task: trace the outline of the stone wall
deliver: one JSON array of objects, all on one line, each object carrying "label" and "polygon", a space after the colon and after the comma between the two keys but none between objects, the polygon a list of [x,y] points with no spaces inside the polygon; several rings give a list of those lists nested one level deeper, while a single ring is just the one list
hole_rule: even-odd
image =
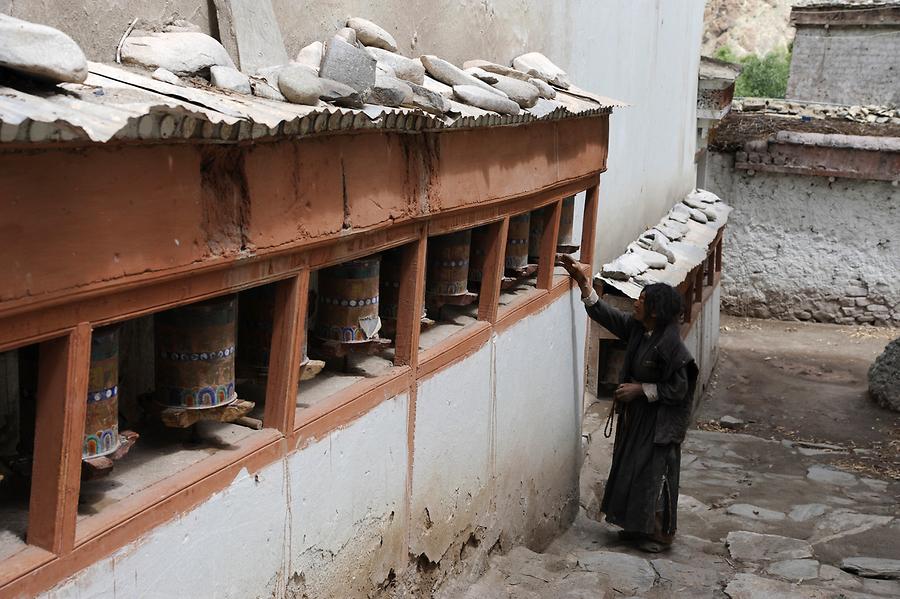
[{"label": "stone wall", "polygon": [[810,320],[843,324],[870,324],[900,327],[900,188],[886,182],[839,179],[771,173],[750,173],[733,170],[733,154],[710,152],[708,172],[709,189],[727,200],[734,207],[725,236],[722,307],[727,313],[764,318]]},{"label": "stone wall", "polygon": [[900,103],[900,86],[897,81],[900,74],[900,27],[846,27],[826,29],[819,27],[799,27],[796,33],[786,96],[792,99],[854,105],[864,104],[895,105]]}]

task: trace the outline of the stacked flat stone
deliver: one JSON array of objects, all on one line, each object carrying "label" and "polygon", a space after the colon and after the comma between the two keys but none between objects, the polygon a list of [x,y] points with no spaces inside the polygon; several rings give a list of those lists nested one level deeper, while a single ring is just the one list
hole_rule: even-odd
[{"label": "stacked flat stone", "polygon": [[17,19],[0,13],[0,66],[39,79],[54,83],[82,83],[88,74],[86,57],[81,49],[69,36],[54,28]]}]

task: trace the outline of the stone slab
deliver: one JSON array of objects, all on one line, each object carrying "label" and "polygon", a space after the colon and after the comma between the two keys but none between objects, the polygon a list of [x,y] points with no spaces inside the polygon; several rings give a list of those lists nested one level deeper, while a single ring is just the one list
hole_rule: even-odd
[{"label": "stone slab", "polygon": [[813,465],[807,469],[807,478],[818,482],[845,487],[855,486],[858,481],[856,477],[849,473],[819,465]]},{"label": "stone slab", "polygon": [[778,511],[770,510],[749,504],[738,503],[730,505],[726,509],[726,513],[737,516],[754,520],[775,521],[784,520],[786,517],[784,513]]},{"label": "stone slab", "polygon": [[327,43],[319,73],[321,77],[331,79],[346,84],[358,91],[363,92],[375,83],[376,65],[376,60],[365,51],[349,44],[342,38],[335,36]]},{"label": "stone slab", "polygon": [[220,37],[224,46],[235,60],[240,70],[246,74],[255,74],[259,68],[288,63],[288,58],[281,33],[271,0],[214,0]]},{"label": "stone slab", "polygon": [[777,535],[763,534],[746,531],[732,531],[727,534],[726,542],[730,555],[735,559],[746,561],[778,561],[792,559],[806,559],[814,556],[812,546],[806,541]]},{"label": "stone slab", "polygon": [[153,32],[138,36],[134,35],[127,38],[122,46],[121,55],[123,62],[142,66],[148,69],[164,68],[178,75],[194,75],[216,65],[234,67],[234,63],[225,48],[215,39],[202,33],[192,32]]},{"label": "stone slab", "polygon": [[894,580],[900,579],[900,560],[869,557],[850,557],[842,560],[840,568],[844,570],[865,578],[893,579]]},{"label": "stone slab", "polygon": [[830,508],[827,505],[819,503],[807,504],[797,505],[793,507],[788,515],[789,519],[799,522],[804,522],[812,518],[818,517],[824,514]]},{"label": "stone slab", "polygon": [[655,583],[657,578],[656,572],[650,563],[645,559],[617,552],[597,551],[579,553],[578,558],[582,567],[588,571],[606,574],[609,578],[611,587],[617,592],[625,595],[643,593],[651,589]]},{"label": "stone slab", "polygon": [[84,53],[75,41],[64,33],[51,27],[21,20],[0,13],[0,65],[19,72],[54,82],[65,82],[82,83],[87,77],[87,62]]},{"label": "stone slab", "polygon": [[784,560],[770,564],[766,569],[767,574],[791,581],[796,581],[809,580],[817,578],[819,573],[819,561],[811,559],[798,559],[794,560]]}]

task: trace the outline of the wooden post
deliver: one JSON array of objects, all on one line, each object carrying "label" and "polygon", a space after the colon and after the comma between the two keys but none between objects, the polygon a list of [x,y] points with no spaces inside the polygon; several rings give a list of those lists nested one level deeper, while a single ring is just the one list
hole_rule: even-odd
[{"label": "wooden post", "polygon": [[0,352],[0,458],[16,454],[16,449],[19,442],[20,400],[18,350],[11,350],[4,352]]},{"label": "wooden post", "polygon": [[703,283],[703,265],[702,263],[696,267],[693,273],[694,279],[694,288],[693,303],[702,303]]},{"label": "wooden post", "polygon": [[426,267],[427,235],[426,227],[422,227],[418,241],[402,247],[401,266],[401,275],[395,339],[395,365],[399,366],[408,365],[415,368],[417,361],[422,317],[424,306]]},{"label": "wooden post", "polygon": [[295,276],[276,283],[275,302],[273,316],[273,332],[271,344],[264,416],[265,427],[274,428],[286,434],[293,431],[300,366],[302,359],[303,340],[306,334],[306,319],[309,283],[309,270],[303,270]]},{"label": "wooden post", "polygon": [[582,237],[580,253],[580,262],[587,264],[593,267],[594,250],[596,242],[597,222],[599,199],[599,184],[586,190],[582,228]]},{"label": "wooden post", "polygon": [[481,283],[478,312],[478,320],[486,321],[493,324],[497,319],[499,308],[499,298],[502,278],[504,273],[504,264],[506,241],[509,225],[509,216],[502,220],[488,225],[488,242],[485,251],[485,258]]},{"label": "wooden post", "polygon": [[537,289],[550,289],[553,279],[555,259],[562,205],[562,199],[542,209],[538,217],[543,219],[543,227],[540,242],[539,259],[537,279]]},{"label": "wooden post", "polygon": [[715,270],[718,274],[722,269],[722,248],[724,232],[724,227],[719,231],[718,242],[716,243],[715,256]]},{"label": "wooden post", "polygon": [[706,285],[711,287],[714,283],[715,275],[715,261],[716,251],[714,246],[710,252],[705,262],[706,274]]},{"label": "wooden post", "polygon": [[90,360],[91,326],[87,323],[81,323],[67,336],[40,343],[39,372],[36,407],[35,441],[27,539],[27,543],[57,554],[65,554],[74,548],[78,497],[80,486],[81,462]]}]

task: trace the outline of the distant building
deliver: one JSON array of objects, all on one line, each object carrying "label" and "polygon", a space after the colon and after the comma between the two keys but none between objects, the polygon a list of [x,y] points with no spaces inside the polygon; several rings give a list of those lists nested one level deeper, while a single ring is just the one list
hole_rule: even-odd
[{"label": "distant building", "polygon": [[791,22],[796,28],[787,94],[788,99],[854,105],[897,105],[900,98],[900,0],[801,0],[795,4],[791,14]]}]

